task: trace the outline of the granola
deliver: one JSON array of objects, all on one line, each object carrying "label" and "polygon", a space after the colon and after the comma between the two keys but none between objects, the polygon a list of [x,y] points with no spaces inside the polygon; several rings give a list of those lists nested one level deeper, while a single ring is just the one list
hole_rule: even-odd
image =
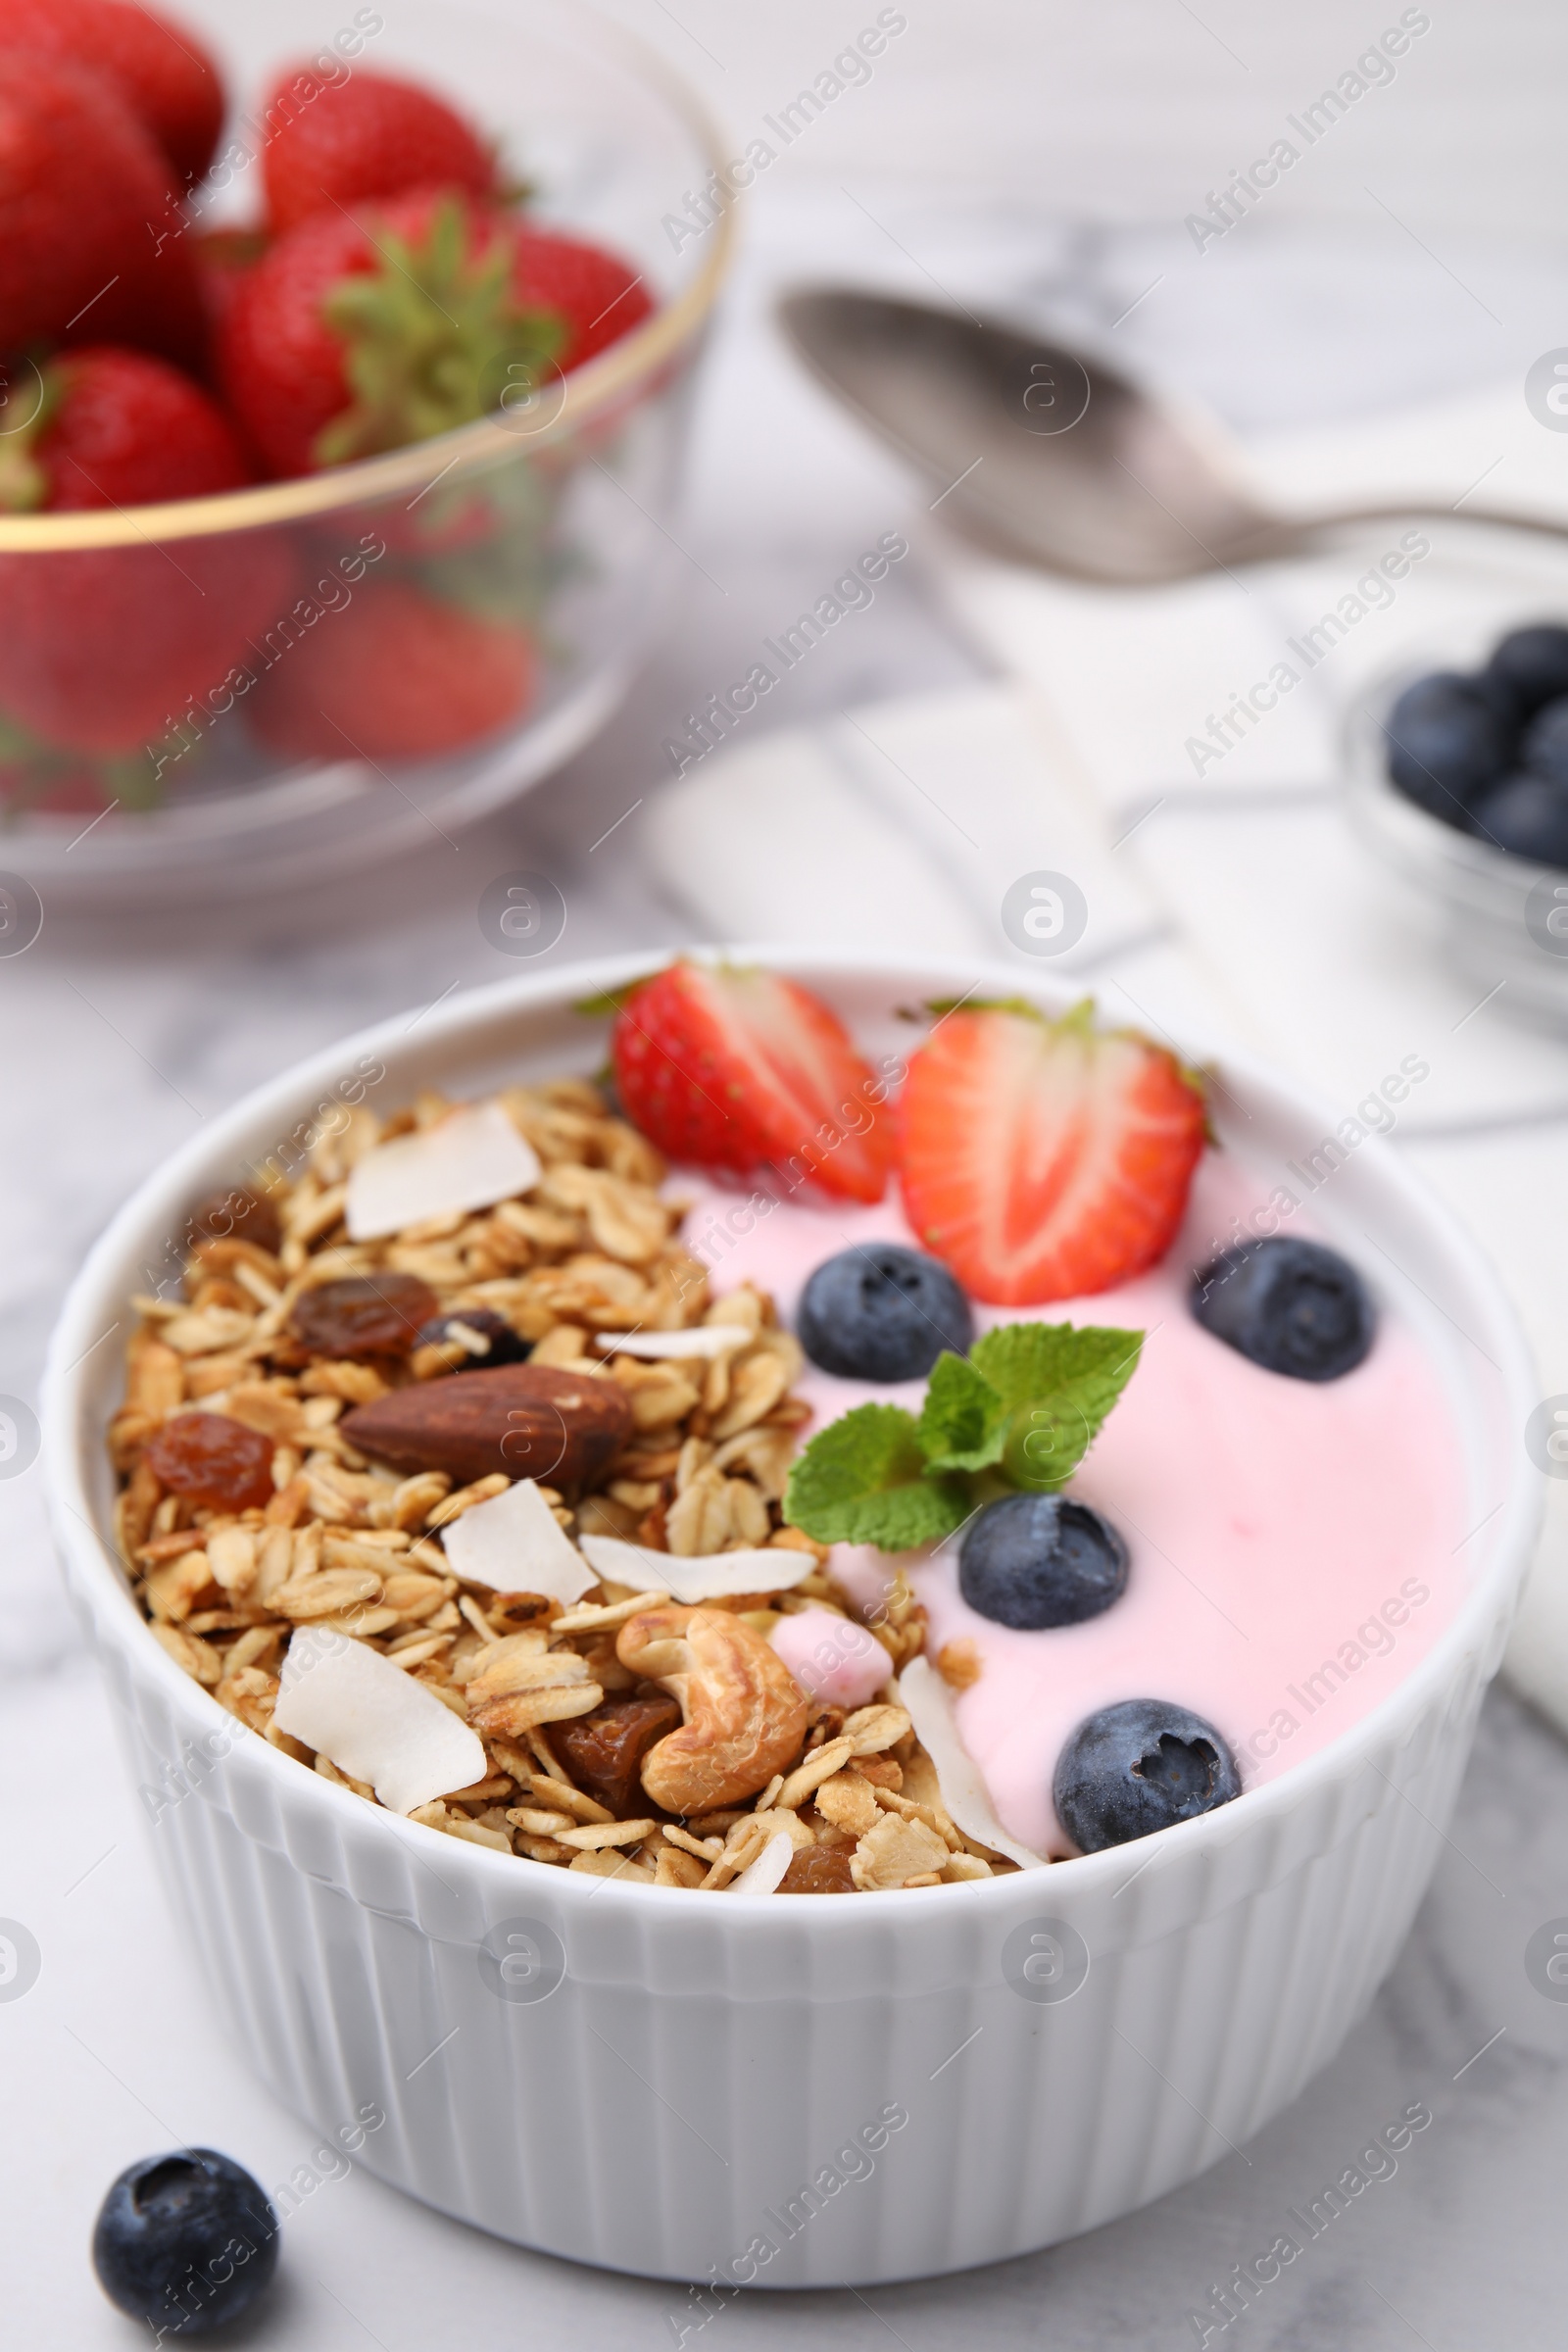
[{"label": "granola", "polygon": [[[811,1410],[794,1392],[802,1354],[765,1295],[750,1286],[711,1298],[705,1267],[684,1250],[662,1157],[585,1080],[562,1079],[494,1098],[528,1152],[530,1181],[510,1198],[353,1239],[354,1170],[373,1149],[434,1129],[460,1108],[432,1092],[383,1122],[362,1104],[322,1126],[298,1176],[270,1164],[226,1219],[208,1202],[190,1226],[179,1295],[138,1297],[123,1401],[111,1426],[118,1544],[154,1639],[230,1713],[300,1764],[374,1804],[377,1792],[274,1720],[290,1644],[336,1635],[400,1670],[473,1733],[483,1771],[408,1811],[417,1823],[532,1864],[689,1890],[861,1891],[975,1880],[1015,1866],[955,1826],[895,1680],[924,1646],[924,1613],[901,1582],[868,1626],[831,1574],[829,1549],[783,1522],[784,1484]],[[535,1490],[577,1571],[577,1597],[506,1589],[458,1572],[442,1532],[514,1488],[506,1468],[461,1479],[436,1461],[409,1466],[409,1391],[472,1380],[489,1362],[570,1375],[610,1454],[576,1479],[536,1477]],[[812,1608],[867,1631],[887,1655],[883,1689],[856,1710],[816,1701],[792,1677],[768,1638],[783,1620]],[[669,1581],[615,1582],[577,1547],[595,1537],[669,1559]],[[748,1590],[681,1600],[680,1576],[726,1553],[745,1554]],[[397,1425],[403,1453],[394,1468],[353,1436]]]}]

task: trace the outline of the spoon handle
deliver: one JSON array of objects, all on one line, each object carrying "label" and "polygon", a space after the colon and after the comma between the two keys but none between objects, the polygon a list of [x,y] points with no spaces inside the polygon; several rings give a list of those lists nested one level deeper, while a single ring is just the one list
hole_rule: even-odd
[{"label": "spoon handle", "polygon": [[1508,510],[1459,506],[1415,497],[1404,501],[1346,508],[1267,526],[1246,540],[1235,552],[1243,561],[1259,561],[1284,558],[1302,552],[1308,542],[1322,532],[1367,521],[1425,517],[1451,518],[1482,525],[1521,529],[1551,538],[1568,539],[1568,521]]}]

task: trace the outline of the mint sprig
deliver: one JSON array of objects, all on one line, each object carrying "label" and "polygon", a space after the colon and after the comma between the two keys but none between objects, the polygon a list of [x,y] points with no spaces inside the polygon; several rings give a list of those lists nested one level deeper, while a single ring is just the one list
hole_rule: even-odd
[{"label": "mint sprig", "polygon": [[820,1542],[870,1543],[887,1551],[910,1548],[951,1535],[979,1504],[1010,1490],[1047,1493],[1060,1489],[1078,1467],[1138,1364],[1144,1334],[1117,1328],[1019,1322],[985,1334],[965,1358],[946,1351],[936,1360],[919,1418],[892,1404],[867,1404],[849,1411],[810,1441],[792,1469],[784,1505],[785,1518]]}]

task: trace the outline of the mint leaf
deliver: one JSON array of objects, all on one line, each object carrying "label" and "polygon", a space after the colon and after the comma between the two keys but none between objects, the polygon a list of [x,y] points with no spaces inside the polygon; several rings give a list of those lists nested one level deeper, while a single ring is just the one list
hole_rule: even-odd
[{"label": "mint leaf", "polygon": [[1072,1476],[1139,1363],[1143,1333],[1114,1328],[1029,1323],[1004,1326],[984,1336],[971,1349],[970,1364],[1000,1398],[1004,1412],[1002,1443],[996,1455],[1010,1483],[1027,1491],[1054,1491]]},{"label": "mint leaf", "polygon": [[1015,1405],[1084,1384],[1106,1385],[1098,1419],[1102,1421],[1115,1402],[1137,1363],[1144,1334],[1117,1327],[1075,1327],[1067,1323],[1022,1322],[1002,1326],[982,1336],[970,1349],[969,1366],[1007,1403]]},{"label": "mint leaf", "polygon": [[919,1442],[932,1471],[979,1471],[1001,1460],[1007,1413],[1004,1399],[969,1360],[944,1350],[933,1367],[918,1427]]},{"label": "mint leaf", "polygon": [[961,1524],[969,1509],[967,1499],[956,1482],[929,1477],[914,1417],[900,1407],[873,1403],[854,1408],[812,1439],[792,1468],[784,1507],[785,1519],[822,1543],[851,1542],[899,1551],[943,1538]]}]

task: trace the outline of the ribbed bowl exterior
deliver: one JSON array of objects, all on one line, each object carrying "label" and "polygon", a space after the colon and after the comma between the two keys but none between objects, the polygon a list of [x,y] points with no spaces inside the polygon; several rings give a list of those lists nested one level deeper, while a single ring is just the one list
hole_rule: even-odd
[{"label": "ribbed bowl exterior", "polygon": [[[1110,2220],[1182,2183],[1244,2142],[1332,2058],[1394,1960],[1430,1876],[1529,1554],[1537,1498],[1517,1432],[1536,1397],[1528,1365],[1490,1277],[1389,1153],[1357,1170],[1356,1214],[1396,1221],[1411,1281],[1465,1326],[1497,1379],[1455,1354],[1478,1491],[1501,1496],[1490,1552],[1459,1619],[1397,1690],[1337,1742],[1280,1779],[1152,1842],[979,1885],[853,1900],[695,1898],[525,1865],[402,1821],[311,1775],[238,1726],[152,1642],[100,1537],[108,1495],[101,1438],[116,1383],[75,1365],[75,1352],[117,1315],[152,1237],[248,1143],[322,1085],[325,1060],[243,1106],[133,1202],[85,1268],[58,1338],[47,1412],[50,1490],[73,1591],[113,1690],[164,1875],[229,2029],[275,2094],[325,2132],[368,2112],[384,2114],[358,2158],[387,2181],[502,2236],[596,2265],[712,2285],[689,2306],[693,2328],[720,2287],[862,2284],[958,2270],[1040,2247]],[[393,1054],[394,1030],[351,1042],[384,1057],[400,1087],[512,1054],[561,1067],[560,1008],[627,974],[619,964],[492,990],[449,1022],[445,1052]],[[975,977],[796,956],[774,957],[846,1006],[961,992]],[[1231,1064],[1225,1081],[1256,1121],[1322,1116]]]}]

